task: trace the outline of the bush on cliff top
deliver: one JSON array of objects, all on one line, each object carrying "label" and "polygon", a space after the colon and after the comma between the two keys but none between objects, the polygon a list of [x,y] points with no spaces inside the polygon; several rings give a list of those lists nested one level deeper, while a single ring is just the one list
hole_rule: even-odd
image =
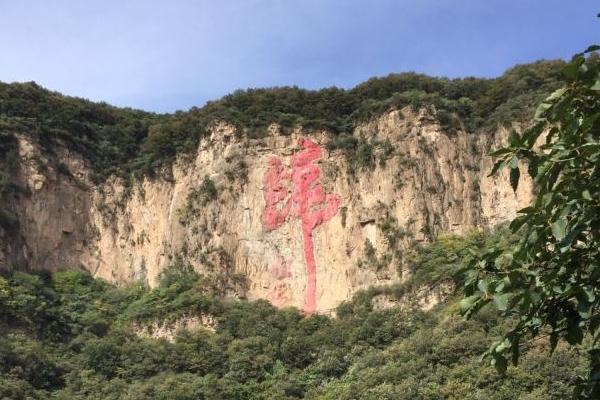
[{"label": "bush on cliff top", "polygon": [[194,150],[199,139],[206,134],[209,126],[214,120],[224,120],[236,126],[239,133],[260,138],[269,124],[276,123],[287,129],[299,125],[306,129],[324,129],[334,136],[350,132],[356,123],[392,109],[410,105],[417,107],[432,105],[436,107],[440,121],[449,129],[455,129],[462,122],[468,130],[489,129],[495,126],[529,118],[534,105],[561,84],[562,61],[541,61],[536,63],[514,67],[497,79],[468,78],[460,79],[436,78],[414,73],[393,74],[382,78],[373,78],[349,90],[330,88],[313,91],[291,87],[239,90],[216,101],[209,102],[203,107],[167,115],[113,107],[103,103],[96,103],[51,92],[33,83],[0,84],[0,132],[23,132],[34,137],[51,152],[55,141],[64,142],[85,157],[93,167],[98,181],[114,173],[124,177],[132,173],[153,174],[180,153]]}]

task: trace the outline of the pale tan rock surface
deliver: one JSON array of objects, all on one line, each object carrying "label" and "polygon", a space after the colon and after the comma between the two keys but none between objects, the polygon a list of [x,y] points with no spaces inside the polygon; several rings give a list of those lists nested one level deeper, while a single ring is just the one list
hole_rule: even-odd
[{"label": "pale tan rock surface", "polygon": [[137,336],[141,337],[157,339],[165,339],[170,342],[174,342],[178,332],[182,330],[192,331],[202,329],[212,332],[215,330],[216,322],[213,316],[205,314],[200,315],[182,317],[172,321],[154,321],[147,323],[137,323],[132,326],[132,330]]},{"label": "pale tan rock surface", "polygon": [[[67,165],[73,176],[67,177],[51,168],[43,171],[36,165],[46,157],[22,135],[19,143],[22,166],[18,180],[32,192],[12,206],[20,221],[19,237],[0,245],[0,263],[27,266],[35,269],[82,268],[101,278],[120,284],[142,279],[151,286],[156,285],[160,272],[178,256],[206,274],[224,271],[230,275],[241,273],[247,277],[248,286],[243,293],[238,288],[229,294],[269,300],[278,306],[303,306],[307,279],[301,220],[291,217],[277,229],[267,230],[262,222],[265,205],[265,178],[271,157],[278,157],[288,169],[293,155],[299,150],[298,140],[305,136],[323,148],[323,158],[317,163],[321,171],[320,181],[325,191],[340,196],[339,212],[313,230],[314,253],[317,269],[316,303],[319,311],[331,309],[361,288],[401,280],[397,266],[402,264],[402,254],[414,243],[426,241],[440,232],[464,233],[475,227],[491,227],[510,219],[532,199],[532,183],[524,177],[515,196],[506,177],[488,178],[493,161],[486,155],[504,141],[508,133],[504,128],[492,133],[443,132],[429,112],[414,113],[406,109],[388,113],[356,129],[353,135],[383,142],[389,140],[396,152],[383,165],[350,173],[347,158],[339,151],[328,152],[325,147],[329,137],[323,132],[281,134],[275,125],[270,128],[268,137],[254,140],[237,138],[231,126],[215,124],[210,137],[202,139],[195,154],[182,156],[164,173],[172,178],[143,179],[130,190],[114,178],[99,186],[91,185],[85,164],[75,153],[62,149],[55,155]],[[201,197],[187,206],[190,193],[199,189],[206,175],[217,187],[218,197],[203,204]],[[397,244],[391,247],[381,226],[386,221],[401,234]],[[368,239],[381,263],[376,269],[365,261],[365,245]],[[384,254],[395,254],[386,260]]]}]

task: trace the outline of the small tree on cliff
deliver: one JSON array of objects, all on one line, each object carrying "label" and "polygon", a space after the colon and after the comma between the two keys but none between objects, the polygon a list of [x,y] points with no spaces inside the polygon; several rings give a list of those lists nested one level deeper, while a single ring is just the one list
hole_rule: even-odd
[{"label": "small tree on cliff", "polygon": [[[512,231],[519,234],[520,242],[508,253],[494,248],[475,258],[468,268],[465,285],[466,293],[461,305],[463,313],[468,317],[488,303],[493,303],[503,314],[516,318],[516,325],[501,340],[493,344],[486,354],[500,371],[505,371],[509,358],[516,365],[521,350],[534,338],[548,338],[551,352],[562,339],[573,345],[584,343],[589,349],[590,364],[588,378],[582,378],[577,386],[575,396],[581,398],[600,398],[600,62],[597,53],[599,46],[592,46],[583,53],[576,55],[564,70],[566,86],[556,91],[540,105],[536,113],[536,124],[521,135],[512,132],[507,147],[492,153],[498,159],[491,174],[503,168],[509,168],[511,185],[515,191],[520,179],[519,162],[523,160],[535,182],[538,197],[531,206],[519,211],[519,216],[509,225]],[[548,133],[544,142],[539,148],[533,146],[544,133]]]}]

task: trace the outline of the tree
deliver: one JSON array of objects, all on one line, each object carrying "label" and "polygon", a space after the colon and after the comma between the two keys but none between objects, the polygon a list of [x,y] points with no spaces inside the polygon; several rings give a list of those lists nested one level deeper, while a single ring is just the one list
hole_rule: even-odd
[{"label": "tree", "polygon": [[474,258],[467,269],[464,286],[466,294],[461,303],[462,313],[468,317],[488,303],[492,303],[505,315],[515,318],[515,326],[502,339],[494,343],[486,354],[500,371],[505,371],[509,358],[516,366],[520,351],[534,339],[549,338],[551,352],[562,339],[573,345],[585,344],[589,351],[589,375],[577,385],[576,396],[583,398],[599,398],[600,394],[600,58],[596,53],[600,46],[592,46],[584,52],[576,55],[563,71],[567,85],[556,91],[539,106],[536,112],[534,125],[520,134],[512,131],[508,146],[493,153],[497,160],[491,174],[505,168],[509,168],[511,186],[516,190],[520,176],[519,164],[525,165],[534,180],[537,193],[536,199],[532,205],[521,210],[509,228],[521,238],[517,245],[509,251],[493,248]]}]

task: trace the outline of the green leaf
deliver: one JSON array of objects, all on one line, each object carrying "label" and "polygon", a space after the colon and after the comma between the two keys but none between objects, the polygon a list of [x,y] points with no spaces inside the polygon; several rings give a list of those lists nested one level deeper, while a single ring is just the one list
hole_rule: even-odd
[{"label": "green leaf", "polygon": [[526,143],[528,148],[532,148],[535,143],[540,135],[544,131],[545,125],[544,123],[538,123],[526,131],[523,135],[523,142]]},{"label": "green leaf", "polygon": [[585,230],[586,226],[583,224],[578,224],[574,228],[570,230],[568,234],[566,234],[563,240],[559,244],[561,252],[565,252],[571,245],[577,236],[583,232]]},{"label": "green leaf", "polygon": [[577,77],[578,71],[580,66],[585,62],[585,58],[580,54],[574,56],[572,60],[563,70],[563,75],[569,80],[575,80]]},{"label": "green leaf", "polygon": [[502,155],[507,154],[512,152],[512,149],[508,148],[502,148],[500,149],[495,151],[489,154],[489,156],[494,157],[496,157]]},{"label": "green leaf", "polygon": [[547,111],[552,106],[548,103],[541,103],[537,108],[535,112],[534,117],[537,120],[541,120],[545,119],[545,114]]},{"label": "green leaf", "polygon": [[583,339],[583,332],[581,328],[577,324],[573,324],[568,327],[567,332],[565,336],[565,338],[569,344],[573,345],[578,344],[580,344]]},{"label": "green leaf", "polygon": [[522,274],[517,272],[518,271],[511,271],[508,275],[509,281],[511,286],[517,286],[522,284],[524,280]]},{"label": "green leaf", "polygon": [[[590,45],[584,52],[584,53],[588,53],[593,52],[599,50],[600,50],[600,45]],[[600,13],[599,16],[600,18]]]},{"label": "green leaf", "polygon": [[512,362],[515,367],[516,365],[517,367],[520,354],[519,343],[519,337],[517,336],[516,338],[515,336],[511,342]]},{"label": "green leaf", "polygon": [[497,309],[501,311],[505,311],[507,309],[509,298],[510,300],[511,295],[507,293],[505,294],[498,294],[494,296],[493,301]]},{"label": "green leaf", "polygon": [[488,176],[490,177],[495,175],[499,170],[505,167],[506,167],[507,163],[506,160],[501,160],[497,162],[496,162],[492,170]]},{"label": "green leaf", "polygon": [[493,359],[491,363],[501,375],[505,373],[507,368],[507,364],[508,364],[506,359],[502,354],[494,353],[493,355]]},{"label": "green leaf", "polygon": [[521,144],[521,138],[517,132],[516,130],[512,129],[510,132],[508,140],[509,140],[509,145],[512,147],[519,147]]},{"label": "green leaf", "polygon": [[520,171],[518,167],[515,167],[510,169],[510,183],[514,193],[515,192],[518,191],[517,190],[520,177]]},{"label": "green leaf", "polygon": [[553,101],[563,96],[567,89],[568,88],[564,87],[556,90],[546,99],[546,103],[547,102]]},{"label": "green leaf", "polygon": [[591,303],[587,301],[581,301],[578,303],[577,310],[579,315],[582,320],[589,320],[592,315],[591,310]]},{"label": "green leaf", "polygon": [[488,290],[488,284],[486,280],[482,279],[481,281],[480,279],[477,285],[478,288],[482,293],[487,294]]},{"label": "green leaf", "polygon": [[495,345],[494,350],[495,353],[502,353],[507,349],[511,348],[512,346],[511,342],[509,338],[504,338],[504,340]]},{"label": "green leaf", "polygon": [[586,295],[589,302],[594,302],[596,298],[595,293],[593,288],[589,286],[587,286],[583,288],[584,292]]},{"label": "green leaf", "polygon": [[479,299],[481,297],[477,295],[473,295],[468,297],[464,298],[460,301],[460,305],[461,313],[463,314],[467,314],[474,306]]},{"label": "green leaf", "polygon": [[567,223],[565,218],[560,218],[551,225],[551,229],[553,235],[557,241],[561,241],[565,236],[566,232],[566,227]]}]

